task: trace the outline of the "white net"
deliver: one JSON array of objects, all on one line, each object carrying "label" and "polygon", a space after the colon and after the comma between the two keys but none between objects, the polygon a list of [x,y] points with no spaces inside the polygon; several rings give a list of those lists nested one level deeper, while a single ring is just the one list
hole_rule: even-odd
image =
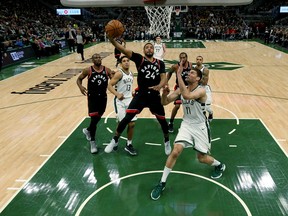
[{"label": "white net", "polygon": [[170,31],[170,27],[171,15],[173,10],[173,6],[145,6],[145,9],[148,16],[150,25],[149,32],[151,34],[155,36],[157,35],[166,36],[169,40]]}]

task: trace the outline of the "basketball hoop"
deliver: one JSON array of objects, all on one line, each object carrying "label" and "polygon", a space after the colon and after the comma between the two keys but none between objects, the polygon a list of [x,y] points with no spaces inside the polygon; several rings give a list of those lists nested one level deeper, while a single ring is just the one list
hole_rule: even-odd
[{"label": "basketball hoop", "polygon": [[170,29],[171,15],[173,10],[173,6],[145,6],[145,8],[147,15],[149,19],[150,26],[149,31],[150,34],[155,35],[159,35],[166,36],[169,40],[170,36]]}]

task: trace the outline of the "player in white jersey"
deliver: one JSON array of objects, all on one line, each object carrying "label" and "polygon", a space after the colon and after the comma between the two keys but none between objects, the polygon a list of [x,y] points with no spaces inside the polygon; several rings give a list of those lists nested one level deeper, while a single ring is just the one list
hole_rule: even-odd
[{"label": "player in white jersey", "polygon": [[212,101],[212,92],[211,88],[208,84],[209,76],[209,72],[208,68],[203,65],[203,57],[201,56],[197,56],[196,59],[196,64],[194,67],[199,69],[202,73],[203,76],[200,82],[201,85],[205,87],[206,91],[207,97],[205,108],[205,112],[206,110],[208,113],[208,119],[210,123],[213,119],[213,111],[211,107]]},{"label": "player in white jersey", "polygon": [[[167,74],[167,82],[169,81],[172,76],[173,72],[174,73],[176,74],[180,63],[182,61],[184,65],[183,64],[182,78],[184,81],[185,85],[187,85],[185,78],[191,69],[193,67],[191,62],[188,61],[188,57],[187,53],[183,52],[182,51],[179,55],[179,62],[171,66],[171,67]],[[174,132],[174,122],[175,116],[176,116],[181,104],[180,95],[174,102],[174,106],[172,110],[170,120],[168,126],[169,127],[168,130],[171,134],[172,133]],[[174,91],[175,90],[178,88],[178,84],[177,75],[176,76],[176,83],[174,87]]]},{"label": "player in white jersey", "polygon": [[[120,66],[108,84],[108,89],[111,93],[115,95],[114,102],[114,108],[117,115],[118,124],[123,118],[124,118],[126,114],[126,110],[128,107],[132,99],[132,96],[133,78],[134,80],[133,73],[129,70],[130,66],[130,61],[128,57],[126,56],[122,56],[119,60]],[[137,155],[137,153],[132,145],[132,141],[134,130],[135,122],[137,118],[136,116],[135,116],[128,125],[127,132],[127,142],[125,147],[125,151],[126,151],[131,155]]]},{"label": "player in white jersey", "polygon": [[154,44],[154,53],[153,57],[162,61],[163,61],[165,53],[166,53],[166,46],[163,42],[162,44],[161,38],[162,37],[158,36],[157,35],[156,40]]},{"label": "player in white jersey", "polygon": [[198,69],[192,67],[185,80],[188,84],[187,88],[181,76],[183,71],[182,60],[177,73],[179,88],[170,94],[169,93],[169,88],[167,87],[163,90],[161,103],[166,105],[172,102],[181,94],[181,97],[184,115],[179,131],[174,142],[174,147],[166,162],[160,182],[151,192],[151,199],[156,200],[160,197],[162,192],[165,188],[167,178],[175,164],[177,159],[185,147],[193,147],[197,152],[197,157],[199,162],[215,167],[213,172],[210,178],[216,179],[221,177],[223,172],[225,169],[225,164],[224,164],[210,156],[210,150],[211,144],[209,132],[209,125],[203,112],[205,108],[205,102],[207,98],[205,89],[199,83],[202,77],[202,72]]}]

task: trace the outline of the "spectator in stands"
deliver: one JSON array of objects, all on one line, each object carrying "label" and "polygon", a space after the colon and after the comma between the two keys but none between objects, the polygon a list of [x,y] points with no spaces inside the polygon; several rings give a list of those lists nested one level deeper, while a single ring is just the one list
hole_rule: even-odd
[{"label": "spectator in stands", "polygon": [[45,54],[48,56],[52,55],[53,53],[54,55],[54,45],[51,39],[51,36],[49,35],[48,34],[44,40],[45,49],[44,47],[45,51]]},{"label": "spectator in stands", "polygon": [[0,38],[0,72],[1,72],[3,61],[3,57],[7,57],[6,51],[6,47],[4,43],[4,39],[1,35]]},{"label": "spectator in stands", "polygon": [[20,47],[20,48],[24,46],[22,39],[23,38],[17,37],[16,42],[15,40],[15,45],[16,47]]},{"label": "spectator in stands", "polygon": [[31,39],[31,44],[32,48],[34,51],[37,59],[40,59],[41,57],[41,52],[42,54],[41,48],[39,44],[38,40],[34,35]]},{"label": "spectator in stands", "polygon": [[97,40],[99,36],[99,28],[96,22],[94,21],[93,20],[91,29],[92,31],[92,40],[98,41]]},{"label": "spectator in stands", "polygon": [[84,34],[79,27],[77,30],[76,40],[77,46],[77,53],[81,54],[81,58],[83,62],[84,60],[84,45],[86,42],[86,38]]},{"label": "spectator in stands", "polygon": [[264,38],[264,42],[265,44],[269,44],[270,36],[270,32],[267,26],[265,29]]},{"label": "spectator in stands", "polygon": [[75,29],[70,26],[72,25],[68,25],[67,31],[65,35],[65,37],[67,40],[68,45],[70,53],[71,52],[75,52],[75,46],[76,34]]}]

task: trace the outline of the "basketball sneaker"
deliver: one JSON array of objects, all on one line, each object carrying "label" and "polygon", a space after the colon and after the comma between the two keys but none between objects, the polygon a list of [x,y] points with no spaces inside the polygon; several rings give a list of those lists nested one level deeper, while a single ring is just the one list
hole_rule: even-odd
[{"label": "basketball sneaker", "polygon": [[208,121],[211,123],[213,119],[213,113],[209,113],[208,117]]},{"label": "basketball sneaker", "polygon": [[164,143],[165,149],[165,153],[166,155],[170,155],[171,151],[170,139],[169,141],[168,139],[168,141]]},{"label": "basketball sneaker", "polygon": [[85,135],[87,140],[90,141],[91,139],[90,131],[87,130],[87,128],[83,128],[83,130],[82,130],[84,134]]},{"label": "basketball sneaker", "polygon": [[221,177],[226,168],[226,165],[222,163],[220,165],[216,166],[215,167],[215,168],[211,176],[212,179],[217,179]]},{"label": "basketball sneaker", "polygon": [[168,131],[169,133],[173,133],[174,132],[174,128],[173,123],[169,123],[168,126]]},{"label": "basketball sneaker", "polygon": [[113,138],[112,139],[109,144],[105,147],[104,151],[107,153],[111,153],[112,152],[114,148],[117,150],[115,147],[118,146],[118,142],[117,144]]},{"label": "basketball sneaker", "polygon": [[92,154],[99,152],[98,151],[95,141],[90,141],[90,150]]},{"label": "basketball sneaker", "polygon": [[160,197],[162,193],[162,191],[164,191],[166,183],[164,182],[160,182],[160,184],[159,182],[157,186],[155,186],[155,187],[152,191],[150,195],[151,197],[151,199],[156,200],[158,200]]},{"label": "basketball sneaker", "polygon": [[137,154],[137,153],[133,146],[131,145],[133,144],[127,145],[127,143],[124,149],[126,151],[131,155],[134,156],[138,155]]}]

